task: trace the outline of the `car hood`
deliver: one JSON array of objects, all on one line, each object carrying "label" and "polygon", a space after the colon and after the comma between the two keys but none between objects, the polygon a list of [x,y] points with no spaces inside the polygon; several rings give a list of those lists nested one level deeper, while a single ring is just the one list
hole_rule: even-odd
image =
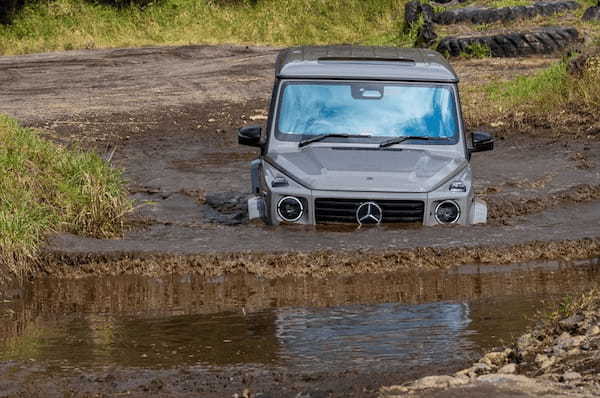
[{"label": "car hood", "polygon": [[466,167],[467,162],[463,155],[425,149],[388,148],[384,149],[368,147],[308,147],[296,152],[271,154],[267,159],[287,174],[308,188],[315,190],[330,190],[384,192],[430,192]]}]

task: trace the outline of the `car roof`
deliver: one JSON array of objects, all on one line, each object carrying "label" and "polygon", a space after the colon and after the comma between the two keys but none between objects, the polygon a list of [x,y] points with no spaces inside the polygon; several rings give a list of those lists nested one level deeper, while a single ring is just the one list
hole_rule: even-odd
[{"label": "car roof", "polygon": [[458,78],[453,69],[443,56],[437,52],[425,49],[409,48],[340,45],[338,46],[313,46],[295,47],[282,50],[278,56],[276,64],[276,74],[278,78],[351,79],[382,80],[417,81],[426,82],[447,82],[454,83],[458,82]]}]

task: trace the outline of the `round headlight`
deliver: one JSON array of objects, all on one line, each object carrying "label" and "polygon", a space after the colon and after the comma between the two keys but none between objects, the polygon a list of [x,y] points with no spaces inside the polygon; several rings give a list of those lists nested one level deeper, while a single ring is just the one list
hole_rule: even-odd
[{"label": "round headlight", "polygon": [[301,202],[297,197],[288,196],[279,200],[277,207],[277,211],[279,216],[284,220],[288,222],[294,222],[299,220],[302,216],[304,211],[303,206]]},{"label": "round headlight", "polygon": [[446,200],[438,204],[435,209],[435,217],[438,222],[442,224],[451,224],[457,222],[460,216],[460,209],[458,205],[454,201]]}]

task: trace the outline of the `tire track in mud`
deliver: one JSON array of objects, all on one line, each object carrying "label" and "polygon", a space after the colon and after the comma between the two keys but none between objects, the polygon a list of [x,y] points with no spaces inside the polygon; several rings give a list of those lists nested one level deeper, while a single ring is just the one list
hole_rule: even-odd
[{"label": "tire track in mud", "polygon": [[588,202],[600,199],[600,185],[579,184],[568,189],[542,197],[534,198],[508,198],[495,196],[487,197],[483,194],[482,197],[488,204],[488,217],[494,224],[501,224],[510,222],[512,218],[538,213],[545,210],[569,204]]}]

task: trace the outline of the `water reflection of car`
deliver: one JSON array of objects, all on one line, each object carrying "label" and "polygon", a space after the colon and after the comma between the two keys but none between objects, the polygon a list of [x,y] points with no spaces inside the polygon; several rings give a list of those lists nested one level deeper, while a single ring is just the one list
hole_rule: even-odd
[{"label": "water reflection of car", "polygon": [[261,218],[268,224],[291,223],[303,224],[344,223],[370,224],[414,222],[426,225],[447,224],[470,224],[487,222],[487,205],[474,197],[470,159],[472,153],[493,149],[493,138],[487,133],[472,133],[468,142],[461,113],[456,75],[452,68],[440,54],[430,50],[370,47],[337,46],[333,47],[303,47],[284,50],[278,55],[275,82],[266,131],[257,126],[242,127],[239,132],[239,144],[261,147],[261,155],[251,166],[253,196],[248,202],[250,219]]}]

